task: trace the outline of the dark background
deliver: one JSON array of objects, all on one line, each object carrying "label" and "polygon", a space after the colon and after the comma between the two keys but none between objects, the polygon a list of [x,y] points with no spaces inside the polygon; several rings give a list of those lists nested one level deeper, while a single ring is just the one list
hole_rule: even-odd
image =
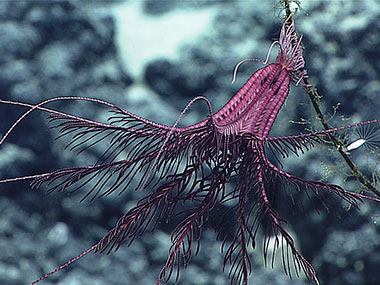
[{"label": "dark background", "polygon": [[[235,63],[247,58],[264,59],[272,41],[277,39],[281,26],[281,6],[275,1],[103,1],[0,1],[0,99],[36,103],[56,96],[84,96],[106,100],[145,118],[172,126],[186,103],[199,94],[210,98],[215,112],[226,103],[254,71],[263,66],[259,63],[246,63],[240,67],[237,83],[230,84]],[[127,191],[121,197],[116,194],[106,198],[78,203],[85,191],[72,194],[56,193],[46,196],[43,190],[31,189],[26,182],[0,184],[0,284],[27,284],[76,256],[97,242],[144,193]],[[341,103],[330,124],[336,126],[379,118],[380,99],[380,3],[376,1],[313,1],[303,2],[296,20],[296,28],[304,37],[306,66],[312,83],[323,96],[322,108],[326,114],[333,114],[333,106]],[[323,211],[319,214],[307,206],[306,215],[293,206],[280,190],[276,206],[289,223],[289,229],[302,253],[313,265],[322,284],[380,284],[380,247],[379,204],[363,203],[360,212],[353,210],[347,212],[338,200],[331,210],[340,216]],[[153,233],[148,232],[130,247],[124,246],[116,253],[108,255],[90,254],[59,273],[53,275],[41,284],[154,284],[167,255],[171,225],[163,225]],[[0,148],[0,179],[42,173],[64,167],[88,164],[101,154],[103,147],[97,147],[79,156],[64,149],[67,140],[53,140],[57,134],[49,129],[45,114],[36,112],[23,121]],[[357,190],[360,186],[352,179],[344,175],[347,171],[338,156],[325,148],[317,148],[300,157],[291,157],[284,161],[285,170],[299,177],[318,180],[324,178],[349,190]],[[223,255],[211,229],[204,231],[200,253],[181,274],[180,284],[228,284],[227,272],[222,272]],[[290,94],[276,121],[270,136],[295,135],[307,128],[320,129],[303,88],[292,86]],[[261,246],[252,252],[253,269],[250,284],[310,284],[305,279],[291,280],[283,273],[279,257],[276,269],[264,268]],[[56,102],[49,107],[103,122],[108,114],[106,109],[94,103]],[[2,104],[0,108],[0,134],[4,133],[26,109]],[[352,158],[368,176],[376,166],[377,155],[362,149],[352,152]],[[183,126],[205,118],[207,111],[202,104],[195,104],[181,122]],[[310,122],[307,126],[291,123],[302,118]],[[273,62],[277,52],[274,48],[271,58]]]}]

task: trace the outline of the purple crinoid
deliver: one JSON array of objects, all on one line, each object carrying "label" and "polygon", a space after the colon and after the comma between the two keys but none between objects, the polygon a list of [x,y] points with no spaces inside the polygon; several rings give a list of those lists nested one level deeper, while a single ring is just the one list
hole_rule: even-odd
[{"label": "purple crinoid", "polygon": [[[286,221],[281,218],[271,202],[270,195],[279,181],[291,196],[292,191],[304,191],[328,205],[324,191],[340,197],[355,207],[362,198],[372,198],[346,191],[339,186],[298,178],[276,167],[265,155],[266,148],[285,157],[291,152],[297,154],[310,148],[315,143],[329,138],[329,134],[351,126],[302,135],[272,138],[268,135],[281,107],[288,95],[290,82],[300,83],[306,75],[300,37],[294,32],[294,22],[288,21],[283,25],[278,43],[279,53],[275,61],[256,71],[230,101],[220,110],[213,115],[209,101],[202,97],[196,97],[190,104],[196,100],[206,100],[211,115],[205,120],[192,126],[181,128],[162,125],[137,116],[117,106],[95,99],[76,97],[63,97],[51,99],[36,105],[13,102],[1,102],[25,106],[30,108],[1,140],[0,145],[17,124],[31,112],[36,109],[49,112],[51,121],[63,136],[71,136],[70,149],[84,150],[103,140],[109,140],[109,147],[95,165],[61,169],[48,173],[0,181],[1,183],[33,178],[32,187],[46,186],[49,192],[82,189],[86,184],[90,188],[82,199],[107,196],[116,191],[121,193],[127,190],[137,173],[143,173],[136,189],[150,189],[149,193],[138,201],[136,205],[121,217],[110,231],[96,244],[77,257],[34,282],[39,282],[90,252],[108,252],[118,249],[123,242],[131,243],[148,229],[154,229],[158,224],[175,216],[182,219],[171,234],[171,245],[167,259],[156,283],[167,283],[174,271],[178,280],[180,266],[189,264],[193,251],[198,252],[202,229],[212,211],[216,211],[220,205],[228,203],[228,212],[221,217],[217,237],[223,242],[224,266],[229,266],[229,276],[232,284],[247,284],[252,267],[248,247],[255,247],[258,228],[263,225],[266,232],[263,243],[265,261],[270,258],[273,263],[274,254],[269,256],[268,251],[270,240],[274,241],[274,252],[281,246],[284,270],[289,276],[294,269],[297,276],[301,270],[311,279],[318,283],[315,270],[296,248],[293,239],[286,230]],[[58,100],[81,100],[94,102],[108,106],[113,114],[107,123],[101,123],[48,109],[43,105]],[[377,120],[360,124],[371,124]],[[232,188],[225,186],[231,182]]]}]

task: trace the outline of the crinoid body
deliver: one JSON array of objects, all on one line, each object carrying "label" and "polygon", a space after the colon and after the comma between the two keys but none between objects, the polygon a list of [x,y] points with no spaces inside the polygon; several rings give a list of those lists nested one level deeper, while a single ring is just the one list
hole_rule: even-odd
[{"label": "crinoid body", "polygon": [[[279,168],[268,159],[266,151],[286,157],[291,153],[297,154],[329,139],[329,135],[352,126],[294,136],[268,137],[269,133],[281,107],[288,95],[291,82],[298,84],[307,76],[302,55],[301,38],[295,33],[293,21],[289,18],[283,25],[278,43],[279,51],[276,61],[256,71],[236,94],[224,107],[214,114],[207,99],[203,97],[196,97],[187,107],[173,126],[165,126],[137,116],[115,105],[100,100],[80,97],[62,97],[50,99],[35,105],[0,100],[1,103],[13,104],[29,108],[1,139],[1,145],[17,124],[35,110],[48,112],[50,122],[61,132],[61,136],[72,136],[68,148],[81,152],[105,140],[109,140],[109,147],[97,163],[88,166],[67,168],[41,174],[2,180],[0,183],[32,179],[31,187],[47,186],[48,192],[81,190],[89,187],[83,199],[108,196],[114,192],[122,193],[130,188],[131,182],[138,172],[143,174],[136,188],[149,192],[120,218],[115,225],[100,241],[78,256],[33,283],[37,283],[91,252],[110,252],[117,249],[124,243],[130,244],[148,230],[154,230],[157,225],[174,217],[181,220],[171,234],[171,245],[167,259],[157,279],[157,284],[166,283],[173,277],[178,282],[180,266],[188,266],[193,253],[198,253],[203,226],[207,223],[209,215],[223,205],[228,204],[228,211],[221,217],[217,237],[223,242],[222,250],[224,254],[224,267],[228,267],[231,284],[247,284],[252,269],[249,248],[256,245],[258,230],[262,225],[265,231],[263,245],[264,259],[273,264],[276,250],[280,248],[285,273],[292,277],[292,273],[299,275],[302,270],[308,278],[318,283],[317,275],[311,264],[303,257],[286,228],[286,223],[270,200],[277,185],[286,190],[295,207],[303,207],[302,203],[293,198],[293,193],[304,190],[308,196],[319,201],[328,208],[331,201],[330,196],[339,197],[356,208],[363,198],[376,199],[344,190],[339,186],[316,181],[311,181],[296,177]],[[112,114],[106,124],[85,119],[47,108],[45,104],[66,100],[79,100],[96,103],[109,108]],[[197,100],[204,100],[210,109],[208,118],[189,127],[177,127],[178,121],[190,105]],[[375,120],[355,125],[365,125],[380,122]],[[273,254],[268,254],[270,242],[273,246]],[[226,187],[229,182],[233,187]]]}]

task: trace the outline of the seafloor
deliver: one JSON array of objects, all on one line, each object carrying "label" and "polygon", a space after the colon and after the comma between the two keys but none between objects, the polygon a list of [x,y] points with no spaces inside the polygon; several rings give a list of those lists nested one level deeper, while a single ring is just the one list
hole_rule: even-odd
[{"label": "seafloor", "polygon": [[[277,39],[281,25],[278,1],[158,1],[154,0],[118,1],[0,1],[0,99],[34,103],[60,96],[84,96],[109,101],[143,117],[171,126],[190,99],[201,94],[208,97],[216,110],[224,105],[254,71],[261,67],[260,63],[245,63],[239,70],[237,83],[231,84],[232,72],[236,63],[247,58],[264,59],[272,41]],[[98,241],[114,224],[144,193],[131,190],[122,194],[79,203],[86,190],[69,193],[55,193],[46,196],[43,189],[31,189],[26,182],[0,184],[0,284],[27,284],[76,256]],[[302,1],[296,20],[296,29],[304,35],[305,58],[311,81],[322,96],[322,108],[329,118],[334,112],[333,106],[341,105],[329,122],[333,127],[380,117],[380,1]],[[292,206],[284,191],[278,190],[274,202],[281,215],[289,221],[289,229],[303,254],[314,266],[322,284],[373,285],[380,283],[380,246],[379,203],[364,203],[359,211],[352,209],[347,211],[338,199],[330,213],[322,209],[318,214],[305,194],[294,194],[305,204],[305,212]],[[167,255],[170,244],[170,232],[174,224],[160,224],[154,233],[148,232],[129,247],[123,245],[118,252],[108,255],[90,254],[40,284],[154,284]],[[0,179],[42,173],[59,168],[94,163],[107,145],[100,145],[78,156],[64,149],[67,139],[54,140],[58,133],[49,129],[45,113],[35,112],[20,124],[0,148]],[[342,161],[334,152],[319,147],[300,157],[293,156],[283,161],[285,170],[299,177],[318,180],[324,178],[354,192],[359,186],[353,178],[343,176],[347,172]],[[181,274],[179,284],[228,284],[228,269],[222,272],[223,256],[220,252],[220,241],[215,241],[214,227],[218,217],[213,216],[203,234],[200,253]],[[292,86],[288,99],[278,116],[271,136],[294,135],[310,129],[320,129],[303,88]],[[290,280],[283,272],[279,257],[274,269],[264,267],[260,235],[257,248],[252,252],[253,271],[249,284],[311,284],[303,278]],[[65,101],[55,103],[49,107],[104,122],[109,110],[95,104]],[[378,163],[376,154],[364,148],[352,151],[351,156],[369,178]],[[0,104],[0,135],[4,133],[25,109],[21,107]],[[181,121],[182,126],[204,119],[208,111],[198,102]],[[302,120],[311,124],[294,124]],[[271,60],[275,59],[276,49],[272,53]]]}]

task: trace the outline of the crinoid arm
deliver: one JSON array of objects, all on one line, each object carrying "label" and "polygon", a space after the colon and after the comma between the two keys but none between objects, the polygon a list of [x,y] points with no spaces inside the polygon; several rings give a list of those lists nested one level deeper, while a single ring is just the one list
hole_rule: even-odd
[{"label": "crinoid arm", "polygon": [[[318,283],[315,271],[311,265],[302,255],[298,250],[293,239],[287,231],[286,226],[287,222],[281,218],[271,203],[267,193],[272,190],[273,184],[272,175],[256,151],[252,152],[248,152],[237,165],[237,183],[231,197],[226,196],[225,199],[229,201],[237,201],[225,216],[232,222],[228,223],[222,219],[218,231],[218,239],[222,239],[222,250],[225,254],[224,259],[224,268],[229,266],[229,276],[232,284],[248,284],[248,278],[252,268],[249,251],[250,247],[256,248],[258,244],[257,239],[259,228],[263,228],[265,233],[264,239],[262,244],[263,248],[265,265],[274,266],[276,251],[280,250],[284,272],[292,278],[294,274],[299,277],[301,272],[304,272],[308,278]],[[273,253],[269,253],[269,245],[274,240]],[[248,149],[252,146],[247,144]]]},{"label": "crinoid arm", "polygon": [[131,209],[119,219],[115,226],[97,244],[95,251],[108,253],[113,250],[117,250],[122,243],[126,242],[130,244],[148,230],[154,230],[159,223],[175,217],[182,219],[171,234],[171,245],[167,259],[158,277],[157,284],[166,284],[174,273],[176,282],[178,280],[181,267],[186,267],[189,263],[193,253],[197,254],[200,247],[200,241],[203,225],[208,219],[210,213],[219,205],[221,200],[226,199],[225,184],[229,179],[238,159],[238,155],[232,146],[227,153],[227,157],[223,160],[223,153],[219,150],[217,156],[213,155],[213,146],[199,154],[201,159],[193,157],[188,163],[186,167],[182,172],[167,176],[165,181],[147,195],[138,201],[136,206]]},{"label": "crinoid arm", "polygon": [[374,124],[380,123],[380,119],[372,120],[350,125],[310,133],[290,136],[289,136],[262,138],[273,152],[277,152],[284,158],[288,157],[290,153],[292,153],[298,156],[300,154],[319,144],[322,144],[330,140],[330,136],[334,135],[341,131],[360,127],[364,126],[371,126]]},{"label": "crinoid arm", "polygon": [[[93,184],[83,199],[91,195],[92,199],[102,196],[108,195],[117,190],[121,193],[126,190],[139,171],[144,174],[137,187],[146,186],[155,180],[155,175],[146,179],[154,167],[161,179],[168,174],[178,171],[182,159],[189,160],[189,148],[203,152],[204,140],[212,139],[212,124],[209,119],[190,127],[180,128],[159,124],[137,116],[114,105],[97,99],[78,97],[59,97],[44,101],[37,105],[1,100],[0,103],[12,104],[30,108],[12,125],[1,141],[2,144],[17,125],[34,110],[47,111],[49,122],[56,125],[51,126],[60,132],[58,138],[65,137],[70,137],[70,141],[66,146],[70,151],[74,151],[78,154],[101,142],[108,142],[108,146],[102,155],[94,165],[61,169],[42,174],[1,180],[1,183],[33,179],[32,186],[39,187],[43,184],[47,186],[48,192],[63,190],[75,191],[88,184]],[[53,102],[63,100],[80,100],[100,104],[110,108],[111,115],[106,124],[68,114],[44,107],[44,105]],[[192,103],[203,98],[198,97],[190,102]],[[211,113],[211,106],[208,104]],[[158,183],[159,179],[154,182]]]},{"label": "crinoid arm", "polygon": [[[77,257],[74,258],[53,271],[36,280],[33,284],[40,282],[49,276],[71,264],[90,252],[105,252],[109,253],[113,250],[117,250],[125,241],[129,246],[137,238],[144,234],[148,230],[153,231],[159,223],[166,221],[173,217],[184,217],[173,231],[171,235],[171,239],[172,245],[169,250],[169,255],[158,277],[157,284],[165,283],[166,284],[175,272],[177,282],[179,275],[181,266],[186,267],[189,263],[193,253],[198,254],[200,246],[201,233],[204,222],[208,220],[209,213],[217,204],[217,200],[220,195],[222,185],[220,179],[226,179],[221,175],[205,174],[206,170],[200,165],[188,165],[183,172],[169,177],[167,181],[139,200],[136,205],[120,218],[112,229],[97,243]],[[183,209],[184,202],[191,201],[193,206]],[[194,249],[194,241],[196,245]]]},{"label": "crinoid arm", "polygon": [[[94,252],[105,252],[109,253],[113,250],[117,250],[124,241],[129,245],[137,238],[142,235],[148,230],[154,231],[158,224],[174,217],[182,217],[181,221],[172,232],[171,237],[172,246],[170,247],[168,257],[158,277],[157,284],[167,284],[174,273],[175,275],[175,281],[178,281],[181,267],[186,267],[189,263],[193,253],[198,254],[200,246],[200,241],[203,223],[208,220],[208,216],[210,212],[217,204],[223,185],[219,179],[226,179],[220,174],[204,174],[207,172],[202,165],[193,164],[195,165],[188,165],[185,170],[181,173],[168,177],[168,181],[161,185],[137,202],[136,206],[132,208],[118,220],[116,224],[93,248]],[[191,201],[192,206],[183,208],[185,202]]]},{"label": "crinoid arm", "polygon": [[[284,189],[286,189],[295,204],[292,193],[287,189],[292,188],[298,191],[302,188],[308,190],[323,204],[328,211],[329,209],[329,202],[331,202],[330,198],[323,195],[324,191],[319,190],[323,190],[336,195],[344,200],[349,204],[357,208],[362,199],[367,199],[376,201],[380,201],[379,199],[363,194],[346,191],[341,186],[315,181],[306,180],[296,177],[273,165],[265,156],[261,154],[267,168],[267,172],[275,177],[280,179]],[[372,120],[365,122],[317,132],[292,136],[269,138],[260,141],[260,143],[264,142],[272,152],[274,155],[279,154],[284,158],[288,157],[292,153],[298,156],[299,153],[303,153],[316,145],[324,143],[329,140],[330,135],[336,135],[337,132],[358,127],[371,125],[376,123],[380,123],[380,120]],[[310,199],[309,191],[305,191]]]},{"label": "crinoid arm", "polygon": [[[292,272],[295,272],[296,276],[299,277],[302,270],[310,280],[314,280],[318,285],[319,283],[316,273],[313,267],[303,256],[298,250],[293,239],[285,228],[287,223],[286,220],[281,219],[277,212],[270,203],[267,194],[268,189],[267,181],[268,177],[265,177],[264,173],[260,172],[258,176],[258,185],[259,201],[261,209],[264,213],[264,217],[268,217],[269,221],[267,225],[265,238],[263,243],[264,259],[266,266],[269,259],[272,268],[274,266],[276,251],[281,248],[282,263],[285,274],[292,278]],[[269,255],[269,247],[271,239],[274,240],[273,252]],[[272,183],[272,178],[269,178],[269,183]]]}]

